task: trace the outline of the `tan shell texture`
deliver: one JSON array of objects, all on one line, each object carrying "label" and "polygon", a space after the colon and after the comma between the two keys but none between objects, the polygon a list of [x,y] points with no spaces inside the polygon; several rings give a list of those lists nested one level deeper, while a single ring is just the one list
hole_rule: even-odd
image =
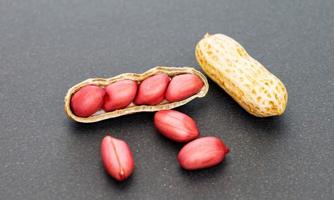
[{"label": "tan shell texture", "polygon": [[248,112],[253,115],[259,117],[265,117],[281,115],[286,109],[288,98],[288,94],[283,82],[270,72],[260,63],[249,55],[243,47],[235,40],[223,34],[216,34],[212,35],[206,34],[203,39],[200,40],[196,46],[195,53],[197,61],[207,75],[221,87],[236,101]]},{"label": "tan shell texture", "polygon": [[[64,100],[66,105],[64,106],[65,112],[69,118],[75,121],[85,123],[91,123],[100,121],[121,116],[141,112],[153,112],[155,111],[172,109],[183,105],[191,101],[196,98],[204,97],[207,93],[209,88],[208,82],[205,76],[200,72],[191,67],[170,67],[158,66],[147,71],[141,74],[131,73],[126,73],[110,78],[91,78],[77,84],[70,88],[67,93]],[[137,106],[132,103],[126,108],[109,112],[105,112],[101,110],[89,117],[85,118],[76,116],[71,110],[70,101],[73,94],[81,88],[86,85],[93,84],[102,87],[106,86],[117,81],[126,79],[133,80],[140,82],[149,77],[159,73],[164,73],[172,77],[180,74],[191,73],[197,75],[202,80],[204,84],[201,90],[196,94],[188,98],[181,101],[170,103],[164,100],[161,104],[152,106],[146,105],[141,105]]]}]

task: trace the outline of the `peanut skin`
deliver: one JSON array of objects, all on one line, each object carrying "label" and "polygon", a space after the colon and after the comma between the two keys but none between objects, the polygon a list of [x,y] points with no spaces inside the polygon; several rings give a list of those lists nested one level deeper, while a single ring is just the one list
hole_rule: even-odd
[{"label": "peanut skin", "polygon": [[140,84],[135,102],[136,105],[154,105],[158,104],[164,100],[165,92],[168,85],[170,81],[170,77],[168,75],[164,74],[161,73],[153,76],[146,79]]},{"label": "peanut skin", "polygon": [[166,94],[166,99],[170,102],[174,102],[183,100],[195,94],[199,91],[200,91],[203,86],[203,83],[201,79],[197,76],[193,74],[184,74],[173,77],[167,89]]},{"label": "peanut skin", "polygon": [[154,122],[155,126],[159,131],[162,134],[166,137],[174,141],[179,142],[187,142],[192,140],[198,137],[199,136],[199,132],[197,126],[195,122],[192,118],[185,114],[174,110],[161,110],[163,111],[156,112],[154,116]]},{"label": "peanut skin", "polygon": [[100,110],[103,104],[103,100],[105,93],[104,89],[94,85],[88,85],[84,87],[83,87],[72,96],[71,101],[71,108],[76,115],[80,117],[88,117],[90,116],[99,110]]},{"label": "peanut skin", "polygon": [[205,137],[199,138],[190,142],[183,147],[180,151],[178,155],[178,160],[181,167],[188,170],[195,170],[202,169],[214,166],[222,162],[226,154],[229,153],[229,148],[225,146],[225,145],[221,139],[216,137],[209,136]]},{"label": "peanut skin", "polygon": [[120,81],[113,83],[109,85],[105,88],[106,94],[104,99],[104,103],[103,108],[106,112],[109,112],[115,110],[124,108],[128,106],[133,100],[134,99],[137,92],[137,84],[135,81],[131,80],[120,80]]},{"label": "peanut skin", "polygon": [[122,181],[126,179],[131,175],[134,170],[134,161],[132,153],[127,143],[122,140],[112,137],[108,135],[103,138],[101,145],[101,153],[103,164],[105,168],[109,175],[110,175],[114,178],[119,181]]}]

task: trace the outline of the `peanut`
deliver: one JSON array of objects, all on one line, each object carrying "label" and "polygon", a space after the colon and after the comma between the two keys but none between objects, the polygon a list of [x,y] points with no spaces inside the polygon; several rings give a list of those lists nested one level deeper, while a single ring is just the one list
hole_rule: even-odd
[{"label": "peanut", "polygon": [[110,175],[114,178],[119,181],[122,181],[126,179],[131,175],[134,170],[134,161],[132,153],[127,143],[119,139],[109,136],[105,136],[102,141],[101,146],[101,153],[103,164],[105,168],[109,175]]},{"label": "peanut", "polygon": [[229,153],[229,148],[224,145],[223,141],[219,138],[210,136],[206,137],[199,138],[190,142],[183,147],[180,151],[177,158],[179,163],[182,168],[189,170],[195,170],[202,169],[214,166],[222,162],[226,154]]},{"label": "peanut", "polygon": [[94,85],[88,85],[84,87],[83,87],[75,93],[71,99],[71,108],[76,115],[80,117],[87,117],[93,114],[101,108],[103,104],[103,98],[105,94],[105,93],[104,89]]},{"label": "peanut", "polygon": [[135,81],[131,80],[121,80],[107,86],[105,89],[106,93],[104,100],[104,102],[103,109],[107,112],[127,107],[133,100],[135,97],[137,90],[137,84]]},{"label": "peanut", "polygon": [[155,113],[154,118],[154,123],[156,128],[166,137],[174,141],[179,142],[187,142],[192,140],[198,137],[199,136],[199,132],[196,125],[195,121],[192,118],[187,115],[177,111],[173,110],[163,110]]},{"label": "peanut", "polygon": [[201,79],[197,76],[193,74],[184,74],[173,77],[167,89],[166,94],[166,99],[170,102],[174,102],[178,101],[183,100],[195,94],[203,87],[203,83]]},{"label": "peanut", "polygon": [[136,105],[155,105],[161,103],[164,99],[164,95],[167,87],[170,81],[170,77],[168,75],[164,74],[158,74],[144,80],[140,85],[139,88],[135,102]]},{"label": "peanut", "polygon": [[243,47],[238,42],[227,36],[222,34],[211,35],[207,34],[200,40],[196,46],[195,53],[198,63],[206,74],[221,87],[248,112],[253,115],[259,117],[264,117],[280,115],[285,111],[287,103],[288,97],[287,91],[283,83],[274,75],[270,72],[260,63],[249,55]]},{"label": "peanut", "polygon": [[[69,89],[65,97],[65,112],[69,118],[81,123],[91,123],[139,112],[152,112],[162,110],[169,110],[183,105],[191,101],[196,98],[204,97],[208,91],[209,86],[206,78],[203,74],[191,67],[163,67],[159,66],[149,70],[142,74],[128,73],[123,74],[110,78],[91,78],[77,84]],[[191,74],[198,77],[203,84],[199,91],[197,93],[190,96],[185,99],[173,102],[169,102],[165,99],[167,86],[170,78],[176,77],[185,74]],[[102,103],[99,101],[93,101],[99,106],[92,108],[87,104],[82,104],[81,109],[86,109],[91,111],[83,115],[77,114],[71,105],[71,102],[75,94],[82,89],[88,85],[94,85],[101,88],[97,90],[104,91],[105,88],[107,94],[104,100],[103,110],[99,109],[103,103],[103,94],[101,98]],[[155,97],[146,87],[144,81],[148,79],[162,74],[163,78],[158,78],[158,82],[162,80],[164,87],[158,86],[162,88],[159,92],[155,93]],[[157,105],[136,105],[135,102],[130,102],[134,93],[136,87],[138,87],[136,100],[138,104],[155,104]],[[123,80],[131,81],[141,85],[139,87],[129,83],[130,87],[125,89]],[[154,96],[149,102],[147,99],[143,98],[144,94],[151,94],[146,98]],[[151,82],[149,87],[155,87],[156,83]],[[124,92],[119,93],[118,91],[123,90],[120,88],[123,88]],[[140,87],[145,88],[140,91]],[[162,99],[161,103],[156,103]]]}]

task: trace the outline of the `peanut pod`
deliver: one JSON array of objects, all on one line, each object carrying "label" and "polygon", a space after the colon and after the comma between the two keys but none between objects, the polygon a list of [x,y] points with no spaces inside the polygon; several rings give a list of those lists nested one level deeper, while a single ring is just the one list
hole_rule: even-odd
[{"label": "peanut pod", "polygon": [[274,75],[270,72],[260,63],[249,55],[243,47],[235,40],[225,35],[221,34],[210,35],[206,34],[202,40],[200,40],[196,46],[195,53],[197,61],[207,75],[221,87],[248,112],[253,115],[259,117],[264,117],[280,115],[285,111],[288,98],[288,93],[283,83]]},{"label": "peanut pod", "polygon": [[[205,76],[200,72],[191,67],[168,67],[158,66],[147,71],[141,74],[131,73],[127,73],[121,74],[117,76],[109,78],[91,78],[77,84],[70,88],[67,93],[64,100],[66,105],[64,106],[65,112],[69,118],[75,121],[85,123],[91,123],[100,121],[121,116],[141,112],[152,112],[162,110],[167,110],[175,108],[183,105],[191,101],[196,98],[204,97],[207,93],[209,88],[208,82]],[[77,116],[72,112],[71,107],[71,99],[74,94],[83,87],[89,85],[95,85],[101,87],[105,87],[112,83],[122,80],[133,80],[139,83],[147,78],[160,73],[166,73],[171,78],[177,75],[184,74],[193,74],[199,77],[203,81],[204,85],[199,92],[183,100],[175,102],[169,102],[165,100],[160,103],[156,105],[136,105],[132,103],[125,108],[108,112],[103,111],[102,109],[92,115],[88,117],[81,117]]]}]

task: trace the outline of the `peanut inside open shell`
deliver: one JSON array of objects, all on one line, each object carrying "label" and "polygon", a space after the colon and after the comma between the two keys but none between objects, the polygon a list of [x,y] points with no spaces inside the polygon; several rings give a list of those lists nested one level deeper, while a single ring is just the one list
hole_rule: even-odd
[{"label": "peanut inside open shell", "polygon": [[[65,112],[69,118],[75,121],[85,123],[91,123],[100,121],[121,116],[141,112],[152,112],[162,110],[167,110],[175,108],[183,105],[189,102],[198,97],[199,98],[203,97],[207,94],[209,87],[208,82],[205,76],[200,72],[191,67],[170,67],[158,66],[141,74],[131,73],[125,73],[109,78],[91,78],[77,84],[70,88],[67,93],[64,100],[66,105],[64,106]],[[104,112],[102,109],[91,116],[86,118],[77,116],[72,112],[70,103],[72,95],[81,88],[87,85],[91,84],[96,85],[100,87],[105,87],[110,84],[118,81],[127,79],[136,81],[139,83],[145,79],[149,77],[159,73],[164,73],[171,77],[181,74],[191,73],[196,75],[202,80],[204,84],[200,91],[196,94],[185,99],[181,101],[171,103],[165,100],[161,103],[157,105],[136,105],[132,103],[126,108],[113,111],[109,112]]]}]

